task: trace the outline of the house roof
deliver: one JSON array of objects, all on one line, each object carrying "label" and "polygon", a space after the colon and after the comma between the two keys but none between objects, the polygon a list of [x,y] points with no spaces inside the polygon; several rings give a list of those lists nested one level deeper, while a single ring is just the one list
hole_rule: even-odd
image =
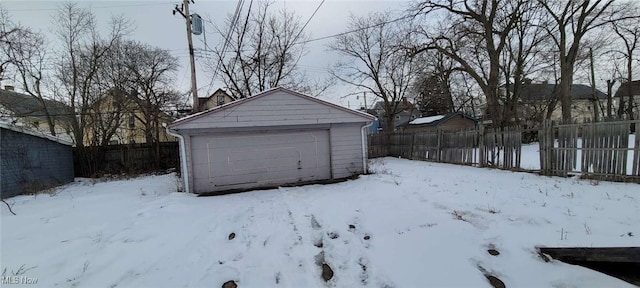
[{"label": "house roof", "polygon": [[423,117],[415,119],[409,122],[410,125],[423,124],[427,124],[441,119],[445,117],[445,115],[434,115],[436,116]]},{"label": "house roof", "polygon": [[[524,84],[522,93],[520,98],[525,101],[537,101],[548,100],[558,85],[557,84],[541,83],[532,83],[528,84]],[[593,99],[592,87],[582,84],[573,84],[571,88],[571,98],[574,100],[589,100]],[[608,95],[596,89],[596,94],[599,99],[606,99]],[[512,91],[514,86],[513,84],[509,84],[509,90]]]},{"label": "house roof", "polygon": [[332,108],[351,115],[355,116],[364,121],[371,121],[375,119],[375,117],[366,113],[350,109],[303,94],[281,87],[277,87],[262,92],[250,97],[245,98],[228,103],[211,109],[193,114],[174,121],[170,126],[170,128],[175,129],[179,127],[189,129],[189,123],[196,121],[200,118],[216,115],[224,119],[229,119],[230,115],[236,112],[239,107],[247,103],[254,101],[258,101],[263,98],[276,93],[277,92],[281,92],[310,101]]},{"label": "house roof", "polygon": [[207,101],[213,97],[218,95],[218,94],[222,93],[227,96],[234,100],[234,101],[237,100],[235,97],[228,93],[224,90],[222,88],[218,88],[217,90],[213,92],[210,96],[206,97],[199,97],[198,100],[199,107],[202,107]]},{"label": "house roof", "polygon": [[46,139],[65,145],[71,146],[74,144],[71,142],[63,139],[52,135],[33,130],[26,128],[27,127],[18,126],[3,122],[0,122],[0,128],[1,128],[17,132],[26,134],[37,137]]},{"label": "house roof", "polygon": [[461,112],[453,112],[443,115],[437,115],[426,117],[419,118],[412,120],[414,121],[409,122],[407,126],[437,126],[457,116],[471,120],[477,123],[478,119],[468,115]]},{"label": "house roof", "polygon": [[626,82],[622,83],[615,93],[614,97],[623,97],[621,96],[628,97],[629,95],[628,90],[630,85],[631,87],[631,91],[632,95],[640,95],[640,80],[635,80],[637,81]]},{"label": "house roof", "polygon": [[44,99],[44,106],[39,100],[32,96],[9,90],[0,89],[0,105],[5,107],[8,110],[20,116],[27,116],[41,118],[45,118],[44,108],[46,107],[50,115],[54,117],[63,117],[70,113],[70,108],[66,105],[60,102],[48,99]]}]

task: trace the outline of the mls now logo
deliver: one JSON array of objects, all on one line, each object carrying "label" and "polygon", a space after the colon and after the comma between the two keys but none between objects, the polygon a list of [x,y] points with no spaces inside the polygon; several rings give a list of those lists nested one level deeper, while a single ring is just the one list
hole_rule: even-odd
[{"label": "mls now logo", "polygon": [[38,280],[39,279],[34,277],[18,276],[3,276],[2,275],[1,284],[5,285],[18,284],[37,284]]}]

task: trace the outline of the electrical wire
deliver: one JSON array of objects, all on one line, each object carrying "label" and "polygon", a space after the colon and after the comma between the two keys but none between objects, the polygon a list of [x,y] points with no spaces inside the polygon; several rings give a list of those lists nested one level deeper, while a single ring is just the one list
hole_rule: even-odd
[{"label": "electrical wire", "polygon": [[325,0],[322,0],[315,10],[303,26],[294,38],[292,42],[293,44],[303,32],[306,27],[316,14],[323,4],[324,4]]},{"label": "electrical wire", "polygon": [[[234,30],[238,23],[243,5],[244,5],[244,0],[239,0],[235,11],[230,24],[229,29],[226,34],[225,39],[221,52],[221,56],[225,54],[229,43]],[[211,91],[218,73],[220,69],[223,58],[219,57],[217,64],[210,82],[207,89],[209,93]],[[252,0],[247,13],[251,13],[250,12],[252,6],[253,0]]]},{"label": "electrical wire", "polygon": [[[96,6],[91,6],[88,8],[93,9],[100,9],[119,8],[130,7],[149,6],[172,5],[174,4],[171,2],[165,2],[157,3],[159,2],[154,2],[153,3],[149,3],[127,4],[114,5]],[[60,9],[56,8],[27,8],[23,9],[10,9],[10,12],[17,12],[38,11],[57,11]]]}]

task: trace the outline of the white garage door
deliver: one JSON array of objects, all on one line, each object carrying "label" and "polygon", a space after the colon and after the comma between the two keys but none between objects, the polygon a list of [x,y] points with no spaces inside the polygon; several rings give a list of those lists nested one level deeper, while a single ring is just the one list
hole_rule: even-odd
[{"label": "white garage door", "polygon": [[194,187],[197,193],[205,192],[286,184],[306,181],[330,179],[330,159],[329,136],[328,130],[313,130],[315,131],[258,133],[244,134],[231,134],[212,136],[197,136],[192,139],[193,162],[194,168]]}]

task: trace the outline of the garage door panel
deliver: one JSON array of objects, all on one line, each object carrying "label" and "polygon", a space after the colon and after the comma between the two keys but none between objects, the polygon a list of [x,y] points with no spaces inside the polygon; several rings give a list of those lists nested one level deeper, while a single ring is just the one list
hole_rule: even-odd
[{"label": "garage door panel", "polygon": [[207,148],[205,152],[199,154],[207,157],[197,157],[193,162],[196,172],[193,177],[198,179],[194,183],[199,191],[210,191],[271,185],[276,185],[306,181],[327,179],[331,177],[329,138],[328,130],[316,130],[316,131],[243,134],[212,136],[197,136],[193,138],[194,146]]}]

